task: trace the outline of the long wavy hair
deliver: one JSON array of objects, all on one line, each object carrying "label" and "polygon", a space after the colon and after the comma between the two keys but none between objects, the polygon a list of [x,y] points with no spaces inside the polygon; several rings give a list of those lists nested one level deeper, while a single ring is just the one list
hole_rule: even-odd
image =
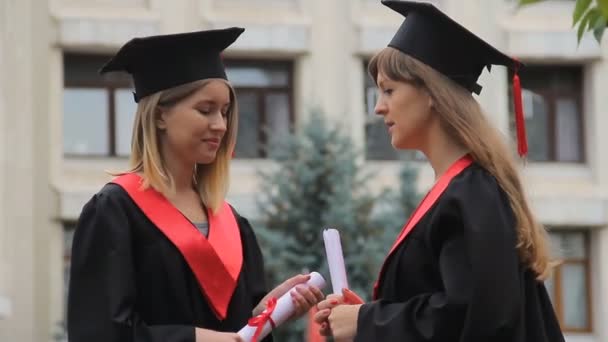
[{"label": "long wavy hair", "polygon": [[425,64],[391,47],[387,47],[373,57],[368,66],[369,73],[375,81],[379,72],[396,81],[406,82],[417,87],[423,87],[432,98],[434,111],[438,116],[442,128],[455,141],[468,149],[473,159],[496,178],[500,186],[507,195],[516,220],[516,227],[518,239],[517,247],[520,258],[529,268],[535,272],[539,280],[547,279],[554,264],[550,257],[550,248],[546,230],[535,218],[524,193],[514,156],[500,131],[492,125],[484,114],[479,104],[473,97],[471,93],[448,78]]}]

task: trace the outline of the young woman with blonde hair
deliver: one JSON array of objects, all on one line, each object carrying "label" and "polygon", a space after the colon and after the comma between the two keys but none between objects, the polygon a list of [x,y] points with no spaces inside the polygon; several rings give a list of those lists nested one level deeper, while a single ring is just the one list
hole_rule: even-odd
[{"label": "young woman with blonde hair", "polygon": [[265,286],[262,256],[250,223],[224,201],[228,186],[229,165],[235,145],[238,115],[235,93],[227,80],[220,53],[234,42],[244,30],[240,28],[223,29],[132,39],[103,67],[102,72],[125,71],[132,75],[138,107],[133,129],[131,168],[103,187],[83,208],[74,236],[68,300],[68,339],[72,342],[142,342],[161,341],[166,342],[241,341],[236,332],[247,324],[250,318],[260,313],[270,297],[279,297],[295,286],[291,294],[296,308],[295,317],[302,315],[323,297],[318,288],[299,285],[308,279],[308,275],[296,275],[267,294]]},{"label": "young woman with blonde hair", "polygon": [[[369,65],[369,71],[381,92],[374,111],[383,117],[395,148],[421,150],[435,171],[436,182],[404,227],[386,258],[374,290],[374,301],[358,305],[343,299],[353,296],[331,297],[318,304],[317,322],[323,324],[322,333],[333,334],[337,341],[401,341],[414,342],[433,341],[552,342],[564,340],[543,281],[552,270],[546,233],[534,217],[524,194],[515,159],[497,129],[492,126],[471,94],[481,92],[477,80],[483,68],[498,64],[518,69],[520,64],[497,50],[461,26],[430,4],[407,1],[382,1],[385,5],[407,17],[388,47],[374,56]],[[525,134],[516,77],[515,93],[520,154],[526,153]]]}]

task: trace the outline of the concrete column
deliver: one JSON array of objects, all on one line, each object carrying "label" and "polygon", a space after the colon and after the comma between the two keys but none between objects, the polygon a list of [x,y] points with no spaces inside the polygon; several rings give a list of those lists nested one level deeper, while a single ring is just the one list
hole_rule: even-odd
[{"label": "concrete column", "polygon": [[40,5],[36,0],[10,0],[0,3],[0,40],[2,55],[0,62],[0,136],[0,206],[4,211],[0,218],[0,296],[7,298],[11,309],[7,316],[0,321],[0,341],[50,341],[52,330],[51,308],[50,304],[52,296],[49,290],[50,262],[51,258],[49,240],[55,226],[49,223],[53,206],[49,184],[48,122],[48,69],[47,58],[50,47],[50,19],[48,7]]},{"label": "concrete column", "polygon": [[[12,308],[12,301],[8,294],[10,269],[8,250],[8,223],[6,219],[6,212],[4,209],[5,196],[1,195],[5,193],[5,181],[4,183],[5,171],[4,166],[7,162],[7,158],[5,150],[5,145],[1,145],[0,148],[0,321],[7,318],[11,314]],[[5,31],[9,27],[3,19],[0,24],[0,132],[1,136],[6,130],[6,125],[3,119],[7,110],[5,90],[5,77],[2,77],[6,62],[5,61],[6,57],[2,51],[5,51],[4,40]],[[4,2],[0,4],[0,18],[4,19],[7,15],[8,9],[8,4]]]},{"label": "concrete column", "polygon": [[599,186],[598,191],[604,194],[608,193],[608,160],[604,146],[608,146],[608,137],[605,130],[608,126],[608,115],[605,114],[608,107],[608,98],[605,94],[608,86],[608,63],[605,62],[608,57],[608,38],[605,36],[602,42],[602,53],[603,59],[590,63],[585,69],[585,81],[583,89],[584,96],[583,113],[585,140],[585,149],[588,165],[592,168],[595,183]]},{"label": "concrete column", "polygon": [[0,170],[0,206],[5,210],[1,218],[0,231],[3,231],[0,252],[0,258],[11,267],[5,267],[3,290],[9,301],[12,309],[8,316],[0,322],[0,341],[34,341],[36,322],[33,318],[35,313],[34,292],[34,238],[33,199],[34,158],[31,141],[34,105],[32,100],[33,78],[32,62],[33,58],[32,35],[32,1],[2,1],[0,7],[0,42],[2,42],[2,60],[0,64],[0,97],[2,101],[0,144],[2,155]]},{"label": "concrete column", "polygon": [[347,131],[351,126],[351,116],[355,113],[349,113],[351,78],[350,74],[354,49],[353,26],[351,22],[349,9],[351,1],[345,0],[326,1],[322,0],[311,0],[306,3],[306,9],[310,14],[311,24],[310,53],[300,59],[296,72],[299,77],[297,90],[299,113],[304,118],[308,116],[311,108],[320,108],[328,118],[338,121]]},{"label": "concrete column", "polygon": [[199,6],[203,5],[200,0],[176,0],[170,1],[154,0],[151,2],[153,11],[158,13],[161,21],[160,30],[163,34],[181,33],[183,32],[204,29],[200,25]]}]

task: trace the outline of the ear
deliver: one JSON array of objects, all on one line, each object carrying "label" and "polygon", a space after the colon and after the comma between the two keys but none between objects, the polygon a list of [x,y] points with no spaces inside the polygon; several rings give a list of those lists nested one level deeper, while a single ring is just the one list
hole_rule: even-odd
[{"label": "ear", "polygon": [[427,92],[426,97],[427,95],[427,101],[428,107],[430,110],[434,109],[434,103],[432,97]]},{"label": "ear", "polygon": [[155,116],[156,126],[159,130],[165,130],[167,127],[166,119],[168,114],[167,109],[159,106],[156,110]]}]

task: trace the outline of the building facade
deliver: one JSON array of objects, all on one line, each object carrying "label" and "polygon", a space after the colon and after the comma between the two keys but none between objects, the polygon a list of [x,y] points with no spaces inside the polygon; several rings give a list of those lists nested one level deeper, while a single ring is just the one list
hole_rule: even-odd
[{"label": "building facade", "polygon": [[[382,123],[372,115],[375,90],[364,68],[370,57],[387,44],[403,18],[374,0],[6,0],[0,2],[0,265],[0,341],[31,342],[60,340],[65,312],[65,284],[69,267],[69,253],[74,224],[83,205],[110,177],[106,171],[126,168],[134,106],[128,80],[119,76],[99,77],[96,70],[131,37],[242,25],[248,30],[225,55],[229,77],[237,90],[242,115],[229,199],[245,215],[256,221],[255,195],[258,187],[255,170],[272,166],[262,147],[272,143],[272,132],[284,132],[303,123],[314,107],[342,126],[366,152],[366,167],[374,172],[377,189],[395,184],[400,161],[410,159],[422,169],[417,187],[424,192],[432,182],[432,171],[414,155],[393,152]],[[574,1],[554,0],[517,10],[514,0],[433,0],[435,5],[500,49],[522,60],[529,66],[521,73],[531,152],[523,173],[534,211],[548,228],[563,262],[547,285],[569,342],[608,342],[608,161],[602,147],[608,147],[608,96],[608,38],[599,44],[589,35],[578,44],[570,22]],[[500,66],[482,74],[483,93],[478,98],[485,111],[507,136],[511,134],[510,73]]]}]

